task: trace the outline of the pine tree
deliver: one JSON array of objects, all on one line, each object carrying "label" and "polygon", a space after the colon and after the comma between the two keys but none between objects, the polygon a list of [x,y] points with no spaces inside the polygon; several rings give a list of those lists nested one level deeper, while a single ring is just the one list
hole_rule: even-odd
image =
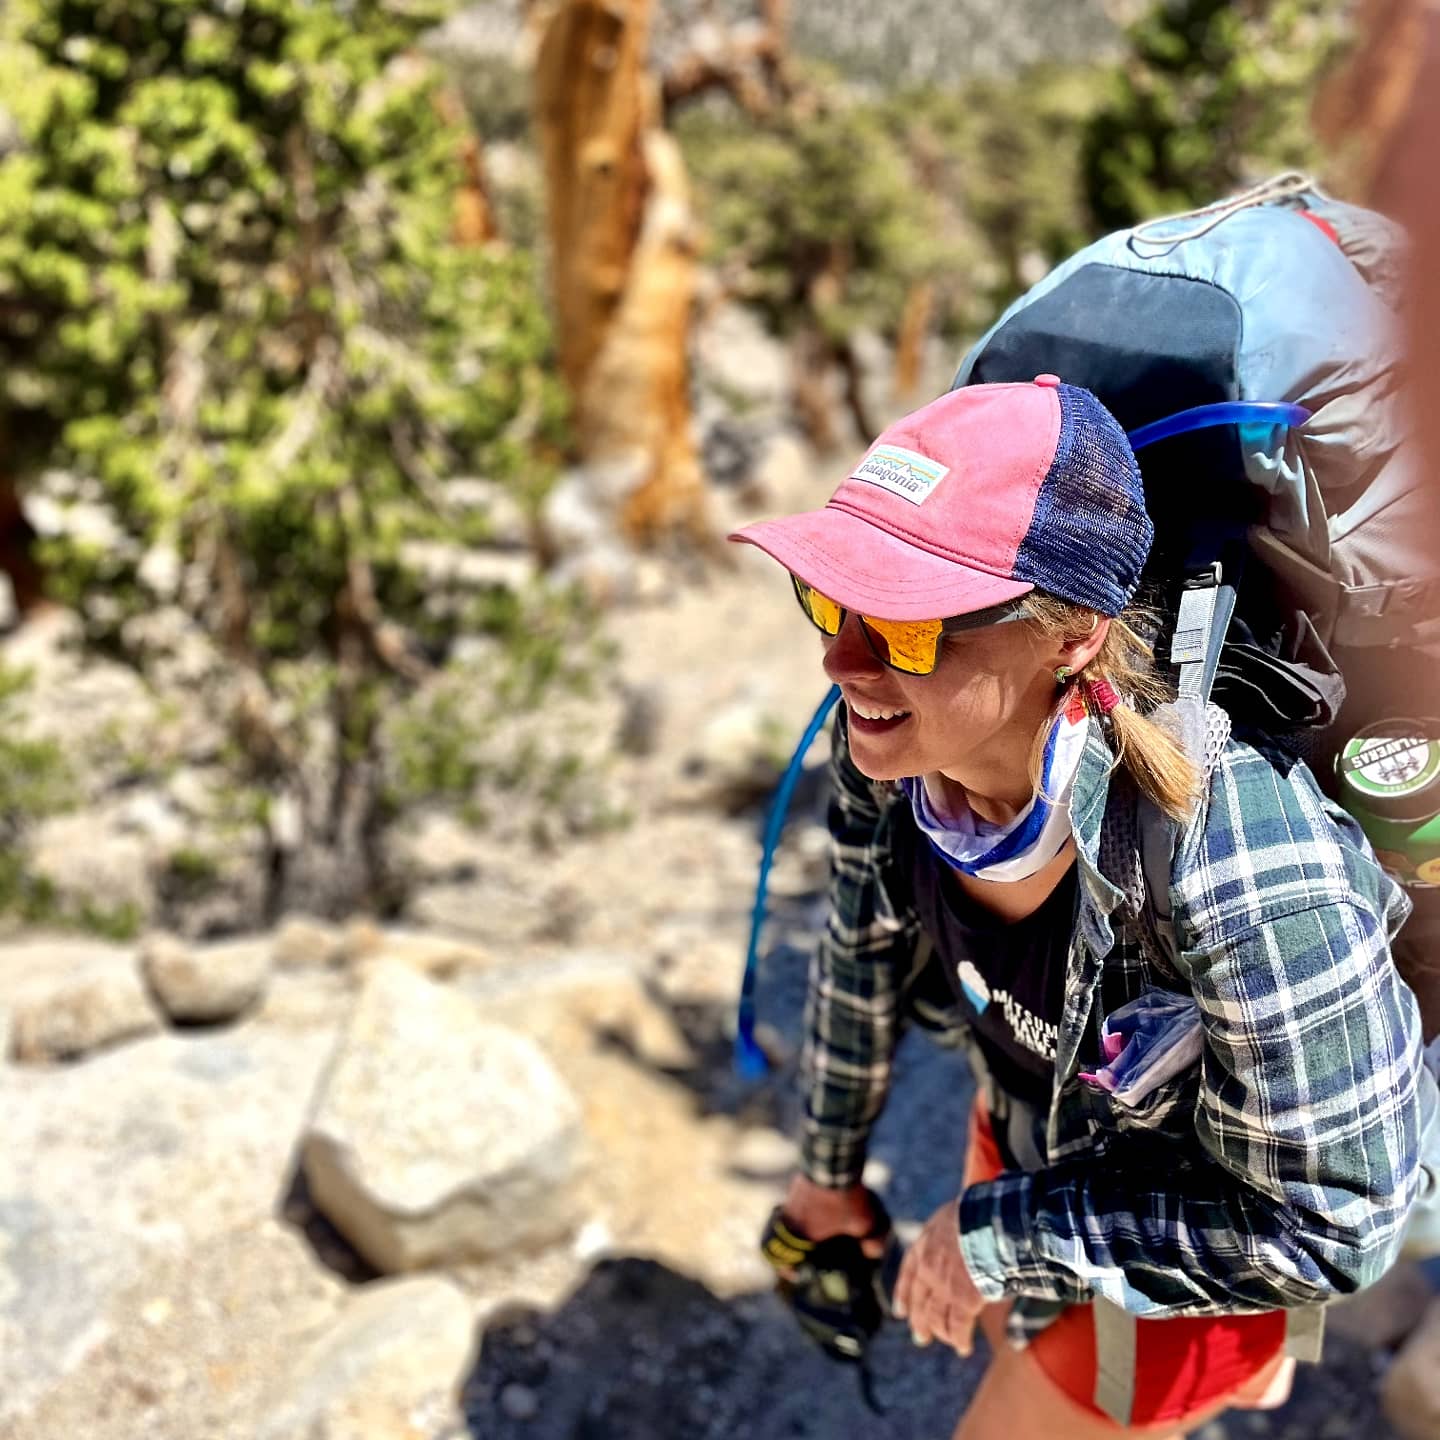
[{"label": "pine tree", "polygon": [[1341,9],[1326,0],[1160,0],[1127,33],[1128,54],[1110,75],[1110,97],[1088,125],[1084,146],[1084,183],[1096,224],[1106,231],[1207,201],[1282,169],[1313,167],[1319,160],[1308,117],[1320,75],[1345,38]]},{"label": "pine tree", "polygon": [[463,137],[438,101],[440,78],[414,47],[447,7],[438,0],[20,0],[6,8],[3,87],[21,142],[0,160],[0,427],[10,472],[23,482],[45,467],[62,467],[110,505],[128,541],[103,552],[72,545],[53,559],[68,600],[104,590],[117,618],[152,604],[140,562],[159,547],[178,554],[181,602],[209,628],[251,684],[234,725],[257,772],[294,760],[272,718],[276,676],[288,662],[320,654],[329,660],[323,708],[336,718],[334,790],[316,810],[321,841],[332,841],[318,812],[355,811],[355,786],[372,791],[378,719],[387,695],[420,679],[467,616],[439,617],[399,559],[408,540],[484,538],[484,516],[450,512],[441,482],[448,473],[483,473],[525,491],[563,444],[561,394],[545,373],[552,347],[528,256],[452,243]]}]

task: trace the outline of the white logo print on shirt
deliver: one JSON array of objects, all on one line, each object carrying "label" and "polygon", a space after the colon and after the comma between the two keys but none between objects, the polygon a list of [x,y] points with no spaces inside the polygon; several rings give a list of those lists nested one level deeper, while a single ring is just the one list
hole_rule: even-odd
[{"label": "white logo print on shirt", "polygon": [[1005,1022],[1020,1045],[1047,1060],[1054,1061],[1058,1041],[1058,1025],[1046,1022],[1018,1003],[1007,990],[992,988],[970,960],[959,963],[958,976],[962,989],[977,1014],[983,1014],[992,1002],[1001,1007]]}]

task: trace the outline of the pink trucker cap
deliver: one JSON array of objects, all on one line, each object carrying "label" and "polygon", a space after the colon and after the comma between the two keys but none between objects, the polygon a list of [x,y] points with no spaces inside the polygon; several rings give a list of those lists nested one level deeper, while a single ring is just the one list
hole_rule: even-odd
[{"label": "pink trucker cap", "polygon": [[951,391],[887,428],[823,508],[744,526],[728,538],[757,546],[816,590],[845,608],[892,620],[925,620],[961,615],[1002,603],[1036,588],[1113,617],[1132,596],[1153,537],[1138,466],[1119,424],[1090,392],[1045,374],[1032,383],[975,385]]}]

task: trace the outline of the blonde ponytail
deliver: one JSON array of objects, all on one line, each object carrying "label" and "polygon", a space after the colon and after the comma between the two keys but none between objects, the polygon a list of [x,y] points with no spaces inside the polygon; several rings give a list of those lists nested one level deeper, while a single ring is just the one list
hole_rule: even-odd
[{"label": "blonde ponytail", "polygon": [[[1153,651],[1123,616],[1112,620],[1104,644],[1083,671],[1068,680],[1057,698],[1056,714],[1068,703],[1073,692],[1078,690],[1093,718],[1108,723],[1117,764],[1125,769],[1141,792],[1168,816],[1183,821],[1190,813],[1200,793],[1200,773],[1179,743],[1146,713],[1173,697],[1154,666]],[[1039,592],[1032,592],[1025,603],[1032,619],[1046,635],[1058,640],[1081,638],[1093,627],[1092,612]],[[1040,731],[1031,771],[1038,776],[1048,725]]]}]

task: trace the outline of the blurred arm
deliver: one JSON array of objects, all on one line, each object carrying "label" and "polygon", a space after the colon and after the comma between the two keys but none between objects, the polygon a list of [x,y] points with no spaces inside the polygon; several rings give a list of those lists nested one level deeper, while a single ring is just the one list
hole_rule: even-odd
[{"label": "blurred arm", "polygon": [[831,865],[827,924],[811,964],[806,1011],[806,1041],[802,1062],[806,1107],[802,1154],[805,1176],[816,1185],[835,1190],[860,1183],[869,1132],[886,1099],[899,1028],[900,992],[916,944],[913,917],[896,915],[880,881],[881,870],[889,854],[876,837],[882,809],[874,787],[850,760],[843,703],[837,710],[832,735],[831,788],[828,821],[831,837]]}]

